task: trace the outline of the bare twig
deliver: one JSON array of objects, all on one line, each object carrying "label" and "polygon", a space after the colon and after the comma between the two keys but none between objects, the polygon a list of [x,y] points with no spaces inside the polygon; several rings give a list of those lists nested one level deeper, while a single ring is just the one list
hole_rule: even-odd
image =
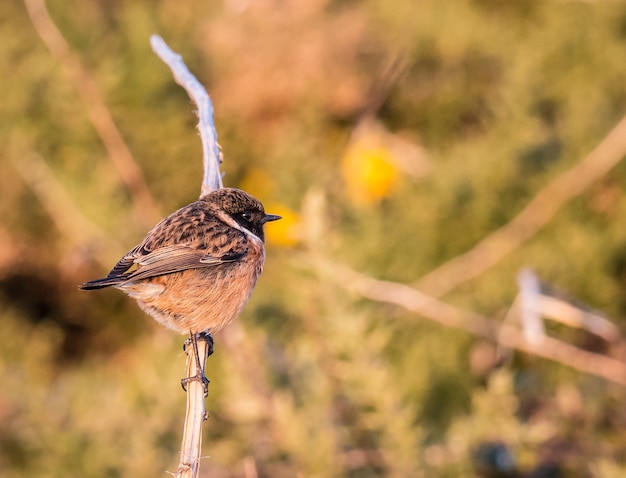
[{"label": "bare twig", "polygon": [[544,338],[546,334],[544,324],[537,305],[540,295],[540,284],[538,279],[530,269],[523,269],[518,275],[517,279],[520,292],[520,317],[523,330],[526,338],[529,342],[538,343]]},{"label": "bare twig", "polygon": [[325,278],[350,291],[369,299],[399,306],[443,325],[469,332],[496,342],[505,347],[519,350],[560,363],[586,373],[592,374],[626,386],[626,363],[603,355],[595,354],[547,336],[538,341],[529,342],[522,331],[516,327],[505,323],[501,323],[478,314],[461,309],[424,294],[407,285],[372,278],[335,263],[323,262],[317,257],[314,261]]},{"label": "bare twig", "polygon": [[608,342],[614,342],[620,338],[619,328],[613,323],[606,318],[596,313],[581,309],[563,300],[553,297],[545,295],[540,295],[537,306],[541,313],[546,317],[572,327],[582,328],[602,338]]},{"label": "bare twig", "polygon": [[[186,417],[181,447],[179,467],[174,476],[178,478],[194,478],[199,476],[202,441],[202,425],[207,416],[204,406],[204,387],[201,381],[194,380],[187,383]],[[204,370],[209,353],[209,340],[197,340],[197,348],[190,346],[186,347],[187,358],[187,377],[204,376]],[[200,360],[196,359],[196,349]],[[200,364],[200,370],[198,370],[198,364]]]},{"label": "bare twig", "polygon": [[608,134],[593,151],[577,164],[553,180],[534,197],[519,214],[508,223],[484,238],[470,250],[441,265],[415,282],[414,287],[438,298],[463,283],[479,276],[540,231],[554,216],[563,205],[573,198],[579,195],[618,164],[626,154],[626,117],[624,117]]},{"label": "bare twig", "polygon": [[[151,38],[151,44],[154,51],[170,68],[177,83],[185,89],[198,108],[199,123],[198,127],[202,142],[204,171],[200,197],[212,191],[223,187],[220,170],[221,154],[217,140],[217,134],[214,124],[212,103],[205,89],[188,69],[180,56],[171,50],[161,37],[154,34]],[[178,470],[174,476],[178,478],[198,478],[201,456],[202,424],[206,416],[204,405],[204,389],[200,382],[191,381],[187,389],[187,403],[181,450],[181,457]],[[197,363],[203,372],[209,353],[204,340],[198,342],[197,356],[195,347],[188,347],[188,377],[198,376]]]},{"label": "bare twig", "polygon": [[60,63],[72,81],[83,101],[90,119],[102,141],[121,179],[133,198],[132,202],[137,214],[146,225],[153,225],[161,216],[144,179],[143,174],[133,157],[102,98],[96,83],[73,52],[65,39],[51,18],[45,4],[45,0],[24,0],[29,15],[35,29],[51,53]]},{"label": "bare twig", "polygon": [[201,196],[223,187],[220,167],[222,156],[217,140],[217,133],[214,125],[213,108],[211,100],[204,87],[188,69],[184,63],[181,56],[172,51],[159,35],[152,35],[151,44],[154,51],[171,69],[177,83],[185,89],[198,108],[199,123],[198,128],[200,133],[203,149],[204,174],[201,189]]},{"label": "bare twig", "polygon": [[[584,329],[602,338],[612,344],[620,339],[620,332],[618,327],[611,321],[599,314],[586,309],[582,309],[566,301],[543,292],[539,278],[529,269],[524,269],[517,278],[520,288],[521,303],[519,306],[524,330],[534,329],[538,335],[546,335],[541,316],[556,321],[571,327]],[[533,325],[524,322],[525,317],[538,322]]]}]

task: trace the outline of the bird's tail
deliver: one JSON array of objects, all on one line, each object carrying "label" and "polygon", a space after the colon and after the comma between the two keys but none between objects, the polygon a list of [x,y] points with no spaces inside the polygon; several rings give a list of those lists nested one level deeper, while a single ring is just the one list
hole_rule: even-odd
[{"label": "bird's tail", "polygon": [[115,277],[104,277],[106,278],[97,279],[92,281],[86,282],[79,286],[79,290],[95,290],[117,285],[125,281],[125,278]]}]

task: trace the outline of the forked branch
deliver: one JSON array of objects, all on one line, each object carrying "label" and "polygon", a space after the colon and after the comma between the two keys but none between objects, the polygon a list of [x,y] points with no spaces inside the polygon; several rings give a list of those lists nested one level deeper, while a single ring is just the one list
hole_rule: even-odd
[{"label": "forked branch", "polygon": [[378,280],[355,271],[335,262],[324,261],[316,257],[317,268],[324,278],[349,291],[371,300],[395,305],[426,318],[452,328],[463,330],[498,343],[506,348],[515,349],[540,357],[560,363],[586,373],[592,374],[622,385],[626,385],[626,363],[610,357],[590,352],[545,335],[539,341],[529,341],[522,330],[509,324],[496,321],[473,312],[461,309],[418,291],[407,285],[389,281]]}]

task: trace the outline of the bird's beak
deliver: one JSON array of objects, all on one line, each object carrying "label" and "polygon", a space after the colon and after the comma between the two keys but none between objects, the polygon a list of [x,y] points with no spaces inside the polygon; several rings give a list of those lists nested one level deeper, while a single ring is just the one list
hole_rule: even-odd
[{"label": "bird's beak", "polygon": [[278,215],[266,214],[263,221],[264,223],[278,220],[282,218],[282,217]]}]

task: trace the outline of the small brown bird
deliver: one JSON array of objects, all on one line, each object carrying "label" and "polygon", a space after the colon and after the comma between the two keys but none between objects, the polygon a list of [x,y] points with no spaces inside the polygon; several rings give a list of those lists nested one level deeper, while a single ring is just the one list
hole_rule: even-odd
[{"label": "small brown bird", "polygon": [[181,333],[190,333],[193,337],[206,331],[210,334],[221,329],[236,318],[248,300],[262,271],[265,257],[263,225],[267,222],[277,220],[280,216],[266,214],[262,204],[255,198],[240,189],[224,188],[212,192],[166,217],[149,232],[143,241],[121,258],[105,278],[84,283],[80,288],[84,290],[98,289],[112,286],[123,291],[136,300],[143,310],[165,326]]}]

